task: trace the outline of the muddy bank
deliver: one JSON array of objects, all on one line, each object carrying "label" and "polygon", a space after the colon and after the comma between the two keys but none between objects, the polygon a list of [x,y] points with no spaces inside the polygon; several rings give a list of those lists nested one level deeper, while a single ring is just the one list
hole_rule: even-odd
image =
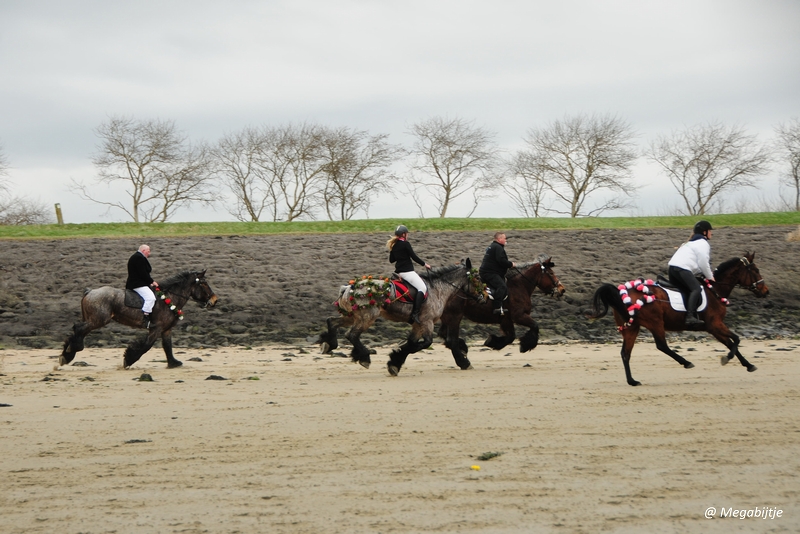
[{"label": "muddy bank", "polygon": [[[80,315],[79,303],[84,289],[105,285],[124,287],[126,260],[141,242],[148,242],[154,251],[151,260],[156,280],[187,269],[207,269],[209,282],[221,299],[216,309],[202,310],[192,303],[185,308],[186,319],[177,328],[173,338],[177,347],[256,346],[317,336],[326,318],[336,313],[332,304],[340,285],[357,276],[391,272],[384,246],[387,234],[242,236],[136,239],[80,239],[45,241],[0,241],[0,343],[6,347],[57,348]],[[534,294],[534,317],[540,323],[542,343],[570,340],[601,342],[619,338],[609,317],[592,323],[583,318],[595,289],[603,282],[619,283],[640,276],[652,278],[664,272],[668,258],[689,233],[684,229],[635,230],[509,231],[508,255],[514,261],[534,261],[541,253],[553,256],[555,270],[568,292],[559,302],[539,294]],[[720,228],[714,232],[712,260],[715,265],[749,251],[756,251],[756,262],[772,292],[768,299],[757,299],[741,288],[734,291],[727,323],[744,338],[763,339],[798,335],[800,319],[800,242],[787,242],[785,237],[795,227]],[[410,238],[418,254],[433,265],[444,265],[468,256],[477,264],[492,235],[481,232],[413,233]],[[87,347],[122,347],[137,333],[115,324],[88,336]],[[371,344],[388,344],[401,340],[407,329],[406,325],[381,322],[363,338]],[[479,340],[494,328],[465,323],[467,338]]]}]

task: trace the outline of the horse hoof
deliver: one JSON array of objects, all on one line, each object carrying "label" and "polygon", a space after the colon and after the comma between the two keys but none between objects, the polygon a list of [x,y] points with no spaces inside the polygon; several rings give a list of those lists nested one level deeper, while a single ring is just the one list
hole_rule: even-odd
[{"label": "horse hoof", "polygon": [[720,360],[721,365],[723,366],[730,362],[732,358],[732,356],[724,355],[726,356],[722,356]]},{"label": "horse hoof", "polygon": [[749,372],[753,372],[757,370],[757,367],[755,365],[751,365],[747,367],[747,371]]},{"label": "horse hoof", "polygon": [[628,382],[630,386],[641,386],[641,382],[637,381],[633,380],[635,381],[632,381]]},{"label": "horse hoof", "polygon": [[688,362],[683,366],[687,369],[690,369],[695,367],[693,363],[689,362]]},{"label": "horse hoof", "polygon": [[389,364],[387,367],[389,374],[394,377],[398,376],[399,372],[399,368],[393,365]]},{"label": "horse hoof", "polygon": [[369,369],[370,365],[370,362],[368,361],[358,361],[359,365],[360,365],[366,369]]},{"label": "horse hoof", "polygon": [[175,360],[172,362],[168,363],[167,369],[168,368],[170,369],[180,367],[183,365],[182,361]]},{"label": "horse hoof", "polygon": [[320,346],[320,352],[321,354],[325,354],[329,353],[330,349],[330,345],[326,342],[323,342]]},{"label": "horse hoof", "polygon": [[470,364],[469,366],[462,368],[462,370],[474,370],[474,367]]}]

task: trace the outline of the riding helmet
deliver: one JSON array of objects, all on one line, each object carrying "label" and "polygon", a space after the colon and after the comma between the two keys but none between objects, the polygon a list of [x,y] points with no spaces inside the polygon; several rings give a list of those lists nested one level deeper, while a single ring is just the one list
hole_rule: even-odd
[{"label": "riding helmet", "polygon": [[404,233],[408,233],[408,228],[404,225],[400,225],[396,228],[395,232],[395,236],[400,236],[404,234]]},{"label": "riding helmet", "polygon": [[694,229],[694,234],[704,234],[708,231],[713,229],[712,225],[708,221],[702,220],[695,224]]}]

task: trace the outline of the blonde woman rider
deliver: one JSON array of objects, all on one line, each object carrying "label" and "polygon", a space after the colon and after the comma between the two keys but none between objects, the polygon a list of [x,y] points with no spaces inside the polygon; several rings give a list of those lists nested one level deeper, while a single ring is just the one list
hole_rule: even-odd
[{"label": "blonde woman rider", "polygon": [[413,305],[413,309],[409,323],[420,323],[419,312],[427,291],[426,285],[422,279],[414,270],[412,260],[428,269],[432,268],[429,264],[420,258],[415,254],[411,245],[408,241],[408,228],[403,225],[399,225],[395,231],[395,235],[386,243],[390,253],[389,259],[390,263],[395,263],[395,271],[399,277],[413,286],[417,291]]}]

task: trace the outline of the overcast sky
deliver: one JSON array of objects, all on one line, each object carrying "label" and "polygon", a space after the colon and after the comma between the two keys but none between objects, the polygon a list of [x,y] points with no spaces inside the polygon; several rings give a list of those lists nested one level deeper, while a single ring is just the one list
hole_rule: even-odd
[{"label": "overcast sky", "polygon": [[[639,134],[637,141],[643,148],[655,135],[710,121],[741,125],[767,142],[776,124],[800,115],[800,0],[559,1],[391,1],[341,0],[141,2],[1,0],[0,5],[0,143],[9,163],[12,192],[52,204],[60,201],[66,222],[128,221],[120,210],[103,216],[104,208],[79,199],[65,187],[71,178],[89,183],[96,175],[91,159],[99,145],[93,129],[112,116],[172,120],[194,140],[216,141],[222,134],[250,126],[306,121],[390,134],[390,142],[410,145],[409,125],[437,115],[468,119],[496,133],[499,146],[512,151],[528,130],[574,114],[613,114],[629,122]],[[634,168],[640,197],[631,215],[667,214],[680,203],[678,195],[652,165],[643,161]],[[369,214],[373,217],[417,217],[417,210],[387,198],[378,201]],[[234,220],[224,209],[181,211],[173,220]],[[482,204],[474,216],[509,216],[510,204],[500,199]],[[749,198],[775,199],[780,192],[775,175],[765,177],[761,192],[749,192]],[[466,216],[457,206],[447,215]]]}]

